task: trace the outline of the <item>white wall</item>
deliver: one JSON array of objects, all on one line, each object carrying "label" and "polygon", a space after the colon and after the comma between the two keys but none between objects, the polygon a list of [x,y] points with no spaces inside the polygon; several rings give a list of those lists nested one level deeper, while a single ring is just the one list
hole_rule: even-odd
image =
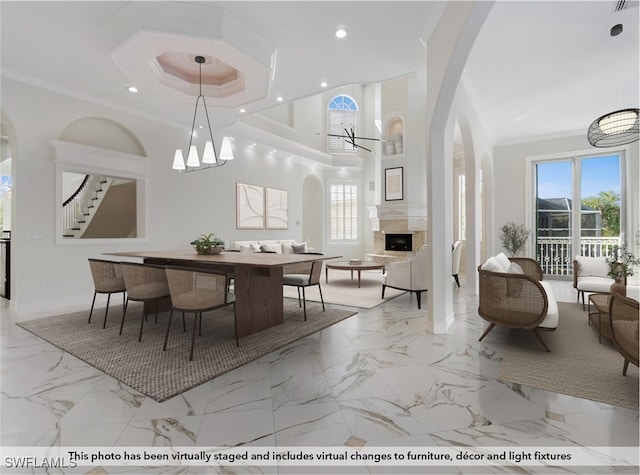
[{"label": "white wall", "polygon": [[[606,153],[608,149],[597,149],[590,146],[586,141],[586,128],[583,134],[496,147],[494,151],[493,202],[494,228],[492,247],[486,252],[493,254],[502,250],[498,235],[498,228],[508,221],[519,223],[526,223],[526,191],[525,176],[527,175],[526,164],[526,158],[544,155],[563,154],[579,151],[591,150],[595,153]],[[627,186],[628,196],[627,211],[628,229],[632,236],[640,224],[639,219],[640,211],[638,185],[640,174],[638,162],[638,141],[626,147],[627,153]]]},{"label": "white wall", "polygon": [[[16,151],[13,161],[15,185],[14,191],[15,211],[13,216],[12,269],[12,302],[20,310],[52,309],[67,304],[89,304],[93,289],[87,258],[97,257],[106,252],[152,249],[188,249],[190,241],[202,233],[213,232],[224,240],[302,238],[302,185],[304,176],[317,173],[311,167],[287,160],[281,160],[241,147],[235,149],[236,159],[222,168],[181,175],[171,169],[173,150],[186,147],[184,130],[151,121],[119,111],[47,91],[3,78],[2,110],[13,124],[15,131],[9,138]],[[55,226],[55,184],[52,139],[58,139],[67,125],[83,117],[103,117],[117,122],[137,136],[146,151],[149,162],[148,170],[149,238],[135,243],[95,243],[88,241],[75,244],[56,245]],[[235,193],[236,181],[289,190],[289,230],[236,230]]]}]

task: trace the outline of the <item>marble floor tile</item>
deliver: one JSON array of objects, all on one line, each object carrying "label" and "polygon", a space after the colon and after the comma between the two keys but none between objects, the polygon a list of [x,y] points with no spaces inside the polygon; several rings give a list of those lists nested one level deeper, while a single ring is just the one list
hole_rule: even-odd
[{"label": "marble floor tile", "polygon": [[[446,334],[429,333],[427,310],[418,310],[414,296],[403,295],[370,309],[357,309],[358,314],[159,404],[151,399],[16,326],[15,322],[48,316],[44,313],[17,313],[6,300],[0,299],[0,435],[3,446],[198,447],[332,447],[557,446],[597,446],[638,447],[639,411],[500,381],[497,377],[510,331],[496,327],[481,343],[477,340],[487,324],[477,315],[478,297],[467,295],[464,286],[453,290],[454,321]],[[190,467],[152,468],[100,467],[76,473],[173,473],[177,474],[244,473],[295,474],[331,473],[352,474],[438,473],[447,474],[513,473],[512,467],[303,467],[245,467]],[[635,467],[567,467],[561,473],[639,473]],[[570,281],[550,281],[558,301],[575,302],[575,292]],[[558,473],[546,468],[518,467],[517,473]],[[55,313],[88,309],[77,305]]]}]

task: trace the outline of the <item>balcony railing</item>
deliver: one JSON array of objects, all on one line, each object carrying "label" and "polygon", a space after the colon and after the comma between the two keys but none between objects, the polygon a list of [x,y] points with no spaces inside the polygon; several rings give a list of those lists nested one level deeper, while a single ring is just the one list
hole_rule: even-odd
[{"label": "balcony railing", "polygon": [[586,237],[580,239],[579,248],[578,252],[572,252],[572,239],[569,237],[537,237],[537,255],[544,274],[554,276],[573,276],[573,259],[575,255],[594,257],[608,256],[614,245],[619,245],[619,237]]}]

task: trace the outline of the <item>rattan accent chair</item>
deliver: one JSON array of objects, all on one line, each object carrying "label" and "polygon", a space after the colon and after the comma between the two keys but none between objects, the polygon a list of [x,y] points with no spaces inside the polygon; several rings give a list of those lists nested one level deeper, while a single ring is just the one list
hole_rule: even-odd
[{"label": "rattan accent chair", "polygon": [[[322,266],[322,261],[312,261],[308,263],[297,264],[295,268],[292,266],[287,267],[283,276],[283,285],[297,287],[298,293],[299,306],[303,306],[304,320],[307,321],[305,288],[311,286],[318,286],[323,310],[325,312],[325,308],[320,281]],[[302,288],[302,297],[301,295]]]},{"label": "rattan accent chair", "polygon": [[[227,293],[229,276],[225,274],[207,270],[173,266],[166,266],[165,270],[171,298],[171,310],[164,341],[163,350],[166,352],[173,313],[175,311],[194,314],[190,353],[190,360],[193,360],[196,335],[196,328],[201,336],[202,330],[202,314],[232,304]],[[234,333],[236,341],[236,346],[239,346],[237,323],[234,305]]]},{"label": "rattan accent chair", "polygon": [[125,319],[129,301],[139,301],[144,303],[144,310],[141,319],[138,341],[141,341],[144,324],[147,316],[148,303],[155,302],[155,308],[156,324],[158,313],[158,301],[170,296],[169,289],[164,268],[160,266],[127,262],[120,262],[127,292],[127,297],[119,333],[122,334]]},{"label": "rattan accent chair", "polygon": [[609,300],[609,311],[611,332],[613,341],[620,354],[624,357],[624,362],[622,374],[626,375],[629,363],[630,362],[637,366],[639,365],[639,319],[640,305],[638,301],[621,295],[616,293],[611,293]]},{"label": "rattan accent chair", "polygon": [[479,278],[479,301],[478,314],[490,324],[479,339],[480,342],[497,324],[516,329],[531,330],[546,351],[550,351],[541,336],[538,330],[553,331],[557,328],[559,318],[557,305],[550,286],[547,282],[542,282],[543,274],[541,267],[535,260],[527,258],[508,258],[509,268],[496,269],[489,265],[491,259],[497,259],[493,257],[478,268]]},{"label": "rattan accent chair", "polygon": [[124,280],[119,263],[107,260],[95,259],[90,258],[89,263],[94,284],[94,293],[88,322],[90,324],[97,294],[107,294],[107,302],[104,317],[103,328],[106,328],[107,317],[109,308],[111,294],[118,293],[123,293],[123,312],[124,308],[126,295],[126,289]]}]

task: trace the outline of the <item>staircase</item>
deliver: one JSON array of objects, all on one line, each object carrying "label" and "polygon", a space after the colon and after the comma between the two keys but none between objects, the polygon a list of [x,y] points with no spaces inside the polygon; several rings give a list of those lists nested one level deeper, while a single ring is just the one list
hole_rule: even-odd
[{"label": "staircase", "polygon": [[62,215],[63,223],[63,238],[81,238],[87,228],[106,193],[111,185],[113,178],[100,175],[86,175],[86,177],[73,195],[63,203],[63,211]]}]

